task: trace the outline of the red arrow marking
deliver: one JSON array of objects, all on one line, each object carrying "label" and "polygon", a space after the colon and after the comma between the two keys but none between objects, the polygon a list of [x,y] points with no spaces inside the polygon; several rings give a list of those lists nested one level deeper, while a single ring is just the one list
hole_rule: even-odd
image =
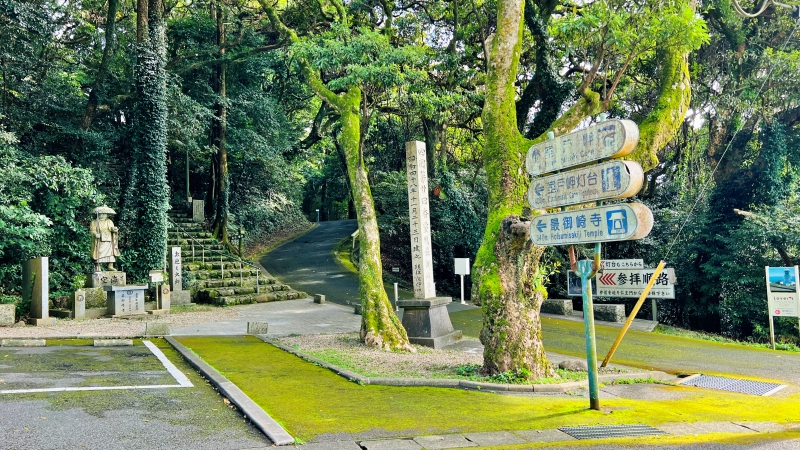
[{"label": "red arrow marking", "polygon": [[599,282],[600,280],[601,284],[608,285],[616,285],[616,283],[614,280],[616,273],[606,273],[599,277]]}]

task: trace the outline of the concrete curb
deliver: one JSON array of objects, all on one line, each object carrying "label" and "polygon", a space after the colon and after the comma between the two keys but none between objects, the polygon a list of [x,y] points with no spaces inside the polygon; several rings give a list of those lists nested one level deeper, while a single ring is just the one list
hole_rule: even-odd
[{"label": "concrete curb", "polygon": [[226,397],[241,410],[242,414],[267,436],[271,440],[277,445],[287,445],[294,444],[295,439],[287,432],[259,406],[234,384],[190,350],[169,336],[163,338],[172,345],[187,361],[193,367],[201,373]]},{"label": "concrete curb", "polygon": [[[350,381],[365,385],[402,386],[420,386],[458,388],[481,390],[515,392],[556,393],[565,393],[588,386],[588,381],[582,381],[548,384],[525,385],[517,384],[502,384],[453,379],[399,378],[368,378],[308,355],[282,344],[271,338],[255,334],[255,337],[282,350],[326,368]],[[673,381],[675,377],[664,372],[657,371],[605,374],[597,376],[600,383],[610,383],[622,380],[647,379],[651,378],[658,381]]]}]

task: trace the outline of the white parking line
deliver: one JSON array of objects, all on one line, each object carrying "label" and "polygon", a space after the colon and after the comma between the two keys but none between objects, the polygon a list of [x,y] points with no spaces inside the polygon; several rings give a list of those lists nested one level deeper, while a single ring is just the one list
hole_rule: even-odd
[{"label": "white parking line", "polygon": [[156,356],[168,371],[175,379],[181,387],[193,387],[193,385],[190,381],[161,351],[151,342],[147,340],[142,340],[143,344]]},{"label": "white parking line", "polygon": [[158,389],[168,388],[189,387],[194,387],[191,382],[151,341],[143,340],[143,344],[155,355],[170,374],[180,384],[174,385],[150,385],[128,386],[106,386],[84,387],[71,387],[49,388],[6,390],[0,390],[0,394],[18,394],[35,393],[58,392],[93,391],[118,390]]}]

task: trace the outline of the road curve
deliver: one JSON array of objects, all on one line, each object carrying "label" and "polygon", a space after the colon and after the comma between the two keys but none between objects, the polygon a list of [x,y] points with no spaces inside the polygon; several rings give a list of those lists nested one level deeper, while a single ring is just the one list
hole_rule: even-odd
[{"label": "road curve", "polygon": [[[358,295],[358,276],[346,269],[336,261],[333,249],[336,243],[342,239],[348,237],[358,229],[356,220],[320,222],[314,229],[292,241],[285,243],[263,257],[260,262],[268,272],[283,283],[290,285],[293,289],[303,291],[309,294],[325,294],[327,301],[343,304],[355,304],[360,303]],[[393,299],[393,288],[390,284],[387,289],[390,299]],[[411,294],[400,291],[400,298],[410,298]]]}]

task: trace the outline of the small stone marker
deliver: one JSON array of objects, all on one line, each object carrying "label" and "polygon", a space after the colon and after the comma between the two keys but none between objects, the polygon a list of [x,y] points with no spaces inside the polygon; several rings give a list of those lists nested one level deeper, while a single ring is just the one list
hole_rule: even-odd
[{"label": "small stone marker", "polygon": [[314,303],[320,304],[324,304],[326,302],[326,298],[325,295],[321,294],[314,294],[313,299],[314,299]]},{"label": "small stone marker", "polygon": [[205,222],[204,211],[204,200],[192,200],[192,220],[196,222]]},{"label": "small stone marker", "polygon": [[5,347],[46,347],[46,339],[4,339],[0,341],[0,346]]},{"label": "small stone marker", "polygon": [[146,285],[128,285],[124,286],[109,286],[104,288],[107,293],[107,314],[113,316],[123,316],[141,314],[146,314],[144,307],[144,300],[145,292],[149,287]]},{"label": "small stone marker", "polygon": [[425,143],[418,141],[406,142],[407,173],[409,204],[409,213],[411,240],[412,267],[414,291],[415,298],[423,299],[435,297],[435,292],[433,284],[432,256],[430,232],[429,206],[426,150]]},{"label": "small stone marker", "polygon": [[15,316],[16,306],[13,304],[0,304],[0,326],[13,326],[15,322]]},{"label": "small stone marker", "polygon": [[268,333],[268,322],[248,322],[247,327],[247,334],[254,335],[260,335]]},{"label": "small stone marker", "polygon": [[73,311],[73,319],[77,320],[81,320],[85,319],[86,299],[86,290],[80,289],[74,292]]},{"label": "small stone marker", "polygon": [[171,301],[171,293],[170,288],[168,284],[163,284],[159,287],[160,289],[160,309],[166,312],[170,311]]},{"label": "small stone marker", "polygon": [[160,322],[148,321],[146,323],[146,327],[145,336],[163,336],[170,335],[171,333],[170,325],[168,323]]},{"label": "small stone marker", "polygon": [[23,286],[22,295],[24,300],[30,301],[30,313],[29,324],[38,326],[55,325],[55,319],[49,317],[49,257],[41,257],[28,260],[23,263]]},{"label": "small stone marker", "polygon": [[130,339],[95,339],[92,346],[99,347],[104,347],[125,346],[133,346],[133,341]]}]

